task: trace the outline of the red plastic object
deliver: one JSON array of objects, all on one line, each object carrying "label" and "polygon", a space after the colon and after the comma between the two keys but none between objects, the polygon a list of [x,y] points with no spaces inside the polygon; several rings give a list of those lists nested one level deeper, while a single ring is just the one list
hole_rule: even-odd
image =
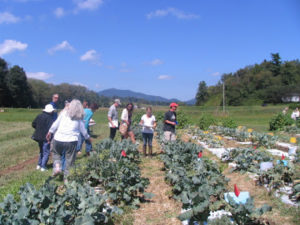
[{"label": "red plastic object", "polygon": [[234,192],[237,197],[240,195],[240,191],[237,186],[238,185],[234,184]]},{"label": "red plastic object", "polygon": [[124,157],[128,156],[127,155],[125,151],[123,150],[122,149],[121,155]]},{"label": "red plastic object", "polygon": [[202,152],[199,152],[198,154],[198,158],[202,158]]}]

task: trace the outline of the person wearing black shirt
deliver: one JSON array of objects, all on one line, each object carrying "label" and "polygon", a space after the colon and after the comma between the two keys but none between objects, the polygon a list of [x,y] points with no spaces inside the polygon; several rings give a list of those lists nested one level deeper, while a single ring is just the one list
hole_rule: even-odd
[{"label": "person wearing black shirt", "polygon": [[170,104],[170,109],[169,111],[165,113],[164,120],[164,128],[163,126],[164,134],[164,139],[167,141],[174,141],[176,140],[176,136],[175,132],[176,128],[175,127],[177,124],[177,118],[176,112],[175,112],[178,106],[179,105],[174,102]]}]

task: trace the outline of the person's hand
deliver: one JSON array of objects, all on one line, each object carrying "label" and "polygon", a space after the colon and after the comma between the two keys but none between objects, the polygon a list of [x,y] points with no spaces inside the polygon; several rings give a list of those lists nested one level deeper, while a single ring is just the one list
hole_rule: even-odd
[{"label": "person's hand", "polygon": [[172,123],[175,127],[176,123],[176,122],[172,122]]},{"label": "person's hand", "polygon": [[48,143],[50,143],[51,137],[52,135],[49,131],[46,136],[46,141],[47,139]]}]

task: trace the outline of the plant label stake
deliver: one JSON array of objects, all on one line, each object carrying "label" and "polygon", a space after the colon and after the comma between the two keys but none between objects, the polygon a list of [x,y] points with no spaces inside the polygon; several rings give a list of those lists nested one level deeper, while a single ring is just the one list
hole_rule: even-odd
[{"label": "plant label stake", "polygon": [[128,156],[127,155],[125,151],[123,150],[122,149],[121,155],[124,157]]},{"label": "plant label stake", "polygon": [[202,152],[199,152],[198,154],[198,158],[202,158]]},{"label": "plant label stake", "polygon": [[240,195],[240,191],[237,186],[238,185],[234,184],[234,192],[237,197]]}]

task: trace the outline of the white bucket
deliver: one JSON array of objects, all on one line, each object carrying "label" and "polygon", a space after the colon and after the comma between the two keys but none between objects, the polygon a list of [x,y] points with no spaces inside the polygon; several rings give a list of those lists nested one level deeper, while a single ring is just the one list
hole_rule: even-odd
[{"label": "white bucket", "polygon": [[269,169],[273,168],[273,162],[264,162],[260,163],[260,170],[263,171],[267,171]]}]

